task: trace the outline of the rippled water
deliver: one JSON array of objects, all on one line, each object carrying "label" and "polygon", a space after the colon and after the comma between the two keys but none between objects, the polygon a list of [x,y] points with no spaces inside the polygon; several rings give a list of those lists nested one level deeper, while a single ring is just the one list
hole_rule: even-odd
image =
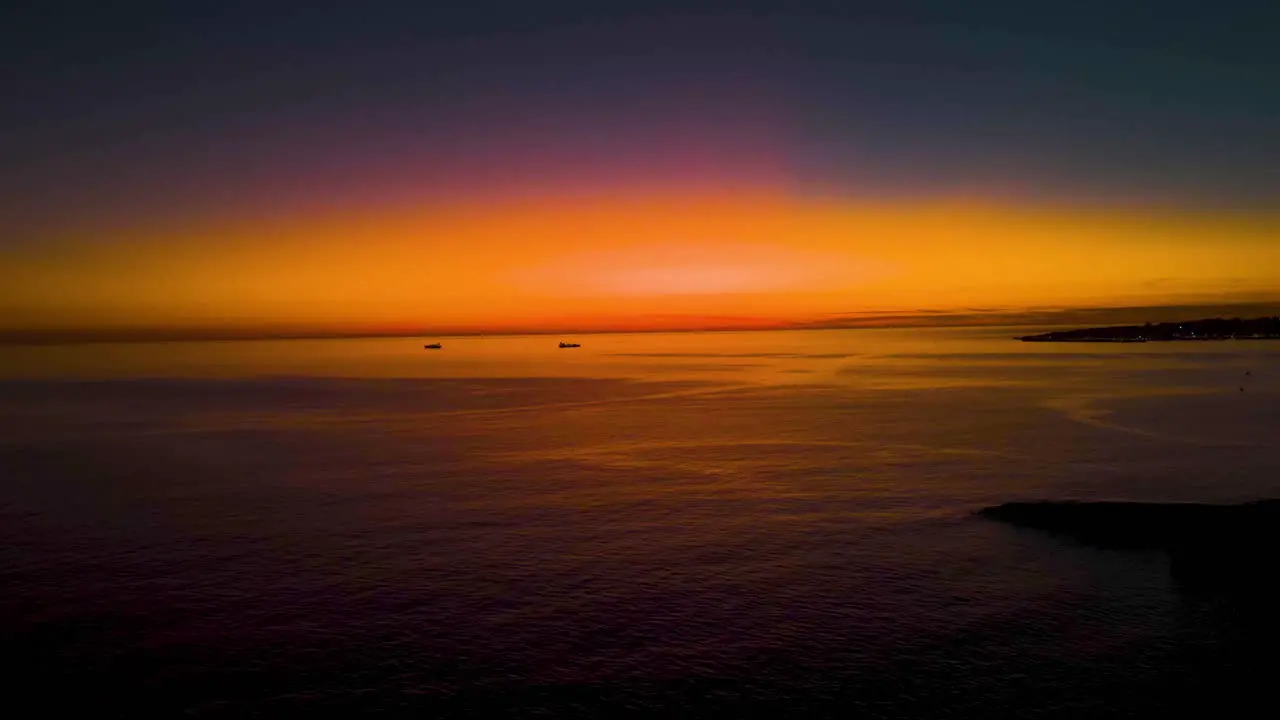
[{"label": "rippled water", "polygon": [[1023,344],[1007,329],[585,336],[580,349],[558,350],[555,338],[445,338],[439,352],[407,339],[5,348],[0,368],[0,627],[14,682],[48,707],[88,702],[99,715],[281,716],[337,711],[436,715],[600,716],[633,713],[667,716],[1076,717],[1143,715],[1196,704],[1219,710],[1271,670],[1229,607],[1173,587],[1162,554],[1102,551],[975,518],[972,510],[1012,499],[1051,498],[1236,501],[1280,494],[1280,346],[1259,342],[1116,345]]}]

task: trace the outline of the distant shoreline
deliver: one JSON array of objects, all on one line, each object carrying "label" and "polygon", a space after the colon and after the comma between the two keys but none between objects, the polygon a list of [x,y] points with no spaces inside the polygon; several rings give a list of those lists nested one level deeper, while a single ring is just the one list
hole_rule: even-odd
[{"label": "distant shoreline", "polygon": [[1051,332],[1014,337],[1024,342],[1083,342],[1134,343],[1184,341],[1265,340],[1280,340],[1280,317],[1263,317],[1251,319],[1230,318],[1214,318],[1153,324],[1100,327]]},{"label": "distant shoreline", "polygon": [[[245,342],[291,340],[383,339],[449,339],[513,337],[682,334],[691,333],[731,333],[870,330],[875,331],[932,330],[988,330],[1002,337],[1009,330],[1064,328],[1035,335],[1014,336],[1018,340],[1048,342],[1131,342],[1163,340],[1280,339],[1280,317],[1265,317],[1249,321],[1216,319],[1185,322],[1069,329],[1080,322],[1067,322],[1077,312],[1056,311],[1025,316],[996,314],[958,318],[917,318],[910,320],[869,317],[865,322],[781,324],[774,326],[711,325],[700,327],[607,328],[569,326],[514,330],[487,330],[464,328],[393,329],[360,331],[241,328],[197,330],[177,328],[123,331],[105,330],[0,330],[0,346],[28,346],[218,342]],[[1226,332],[1208,332],[1213,323],[1268,323],[1261,333],[1248,334],[1240,328]],[[1198,328],[1202,325],[1206,328],[1184,337],[1152,332],[1152,328]],[[1273,312],[1276,305],[1268,304],[1264,307],[1251,307],[1252,311]],[[1138,308],[1124,308],[1132,315]]]}]

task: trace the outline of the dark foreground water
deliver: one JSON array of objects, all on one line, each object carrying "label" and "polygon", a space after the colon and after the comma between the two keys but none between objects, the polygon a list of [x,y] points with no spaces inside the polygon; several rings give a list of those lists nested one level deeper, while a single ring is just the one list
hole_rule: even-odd
[{"label": "dark foreground water", "polygon": [[1177,588],[1160,553],[1104,551],[973,517],[981,506],[1028,498],[1236,501],[1280,495],[1280,346],[1259,342],[1117,345],[1035,345],[1012,342],[1009,329],[587,336],[579,350],[556,350],[556,338],[449,339],[434,353],[412,339],[5,348],[0,396],[0,631],[11,704],[86,708],[96,715],[295,716],[337,711],[432,716],[572,716],[1155,717],[1175,709],[1245,716],[1245,702],[1266,695],[1277,668],[1269,627],[1228,597]]}]

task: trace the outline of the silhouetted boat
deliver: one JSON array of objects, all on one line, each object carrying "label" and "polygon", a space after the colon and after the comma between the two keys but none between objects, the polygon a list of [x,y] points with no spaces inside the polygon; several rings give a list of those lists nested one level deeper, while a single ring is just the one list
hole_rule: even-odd
[{"label": "silhouetted boat", "polygon": [[581,347],[580,344],[575,343],[571,343],[559,342],[559,348],[577,348]]},{"label": "silhouetted boat", "polygon": [[432,343],[434,344],[428,344],[424,345],[424,349],[442,349],[442,345],[439,343]]}]

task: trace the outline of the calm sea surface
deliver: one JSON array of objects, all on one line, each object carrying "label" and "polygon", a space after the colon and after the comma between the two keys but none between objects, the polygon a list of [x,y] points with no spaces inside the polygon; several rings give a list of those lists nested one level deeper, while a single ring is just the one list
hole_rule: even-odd
[{"label": "calm sea surface", "polygon": [[1238,501],[1280,495],[1280,343],[1026,344],[1011,340],[1015,328],[130,344],[0,348],[0,637],[12,695],[52,708],[87,706],[98,716],[281,717],[337,712],[434,716],[1128,717],[1191,707],[1240,716],[1229,705],[1274,678],[1275,666],[1228,604],[1174,587],[1163,554],[1099,550],[973,517],[983,505],[1030,498]]}]

